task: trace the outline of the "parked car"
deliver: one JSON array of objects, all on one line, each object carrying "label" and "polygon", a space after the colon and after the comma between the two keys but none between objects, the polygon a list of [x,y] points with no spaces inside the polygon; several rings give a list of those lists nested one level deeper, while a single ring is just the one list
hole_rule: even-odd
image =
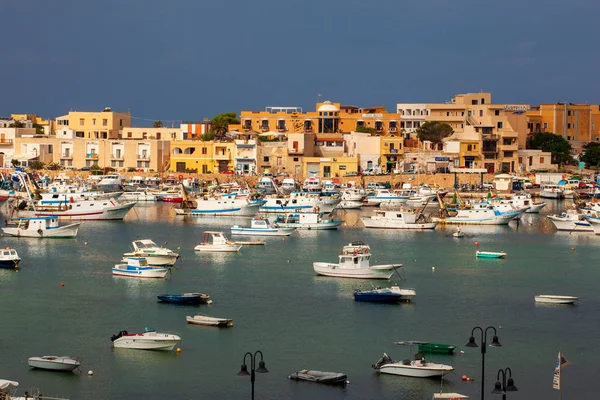
[{"label": "parked car", "polygon": [[356,172],[349,172],[342,175],[345,177],[355,177],[360,175]]},{"label": "parked car", "polygon": [[91,169],[91,167],[87,166],[80,168],[80,171],[90,171]]},{"label": "parked car", "polygon": [[374,169],[370,168],[371,169],[367,169],[363,171],[363,175],[368,176],[374,176],[375,174],[375,173]]}]

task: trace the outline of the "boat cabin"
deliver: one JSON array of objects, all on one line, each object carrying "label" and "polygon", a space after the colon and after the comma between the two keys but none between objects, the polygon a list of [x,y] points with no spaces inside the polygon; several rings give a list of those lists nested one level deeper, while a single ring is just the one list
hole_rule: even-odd
[{"label": "boat cabin", "polygon": [[12,219],[19,229],[26,230],[31,230],[35,231],[52,229],[59,227],[58,216],[50,216],[46,217],[19,218]]},{"label": "boat cabin", "polygon": [[128,267],[148,267],[148,263],[146,258],[142,257],[128,257],[127,260]]},{"label": "boat cabin", "polygon": [[263,229],[267,229],[270,228],[270,224],[268,219],[260,218],[254,218],[251,222],[251,228]]},{"label": "boat cabin", "polygon": [[202,245],[217,245],[226,244],[229,242],[227,238],[224,234],[223,232],[211,231],[205,231],[203,235]]},{"label": "boat cabin", "polygon": [[355,268],[358,266],[368,268],[371,254],[370,247],[362,242],[358,241],[356,242],[352,242],[348,245],[343,247],[340,253],[339,258],[339,262],[341,268],[345,265]]},{"label": "boat cabin", "polygon": [[15,249],[8,248],[4,248],[1,253],[3,257],[3,258],[10,257],[8,256],[18,257],[18,255]]},{"label": "boat cabin", "polygon": [[133,248],[134,246],[135,251],[141,251],[149,249],[154,249],[159,246],[155,245],[157,244],[151,240],[147,239],[143,239],[141,240],[137,240],[132,242]]}]

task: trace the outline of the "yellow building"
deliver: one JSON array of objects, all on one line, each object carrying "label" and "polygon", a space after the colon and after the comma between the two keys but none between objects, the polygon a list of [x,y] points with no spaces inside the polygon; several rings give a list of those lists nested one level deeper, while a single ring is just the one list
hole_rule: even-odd
[{"label": "yellow building", "polygon": [[57,135],[61,132],[66,132],[70,131],[74,132],[74,137],[90,139],[118,139],[120,131],[124,128],[131,126],[131,116],[130,112],[124,113],[114,112],[108,107],[100,112],[81,112],[71,111],[66,116],[57,117],[56,122],[56,127]]},{"label": "yellow building", "polygon": [[404,138],[401,136],[393,136],[389,135],[387,136],[382,136],[379,138],[381,142],[380,149],[380,166],[384,171],[391,172],[398,169],[399,162],[403,159],[404,149]]},{"label": "yellow building", "polygon": [[528,131],[532,134],[538,132],[551,132],[562,136],[570,142],[575,149],[580,148],[587,142],[600,139],[600,106],[596,105],[564,103],[558,103],[554,104],[542,104],[533,108],[527,112],[528,122]]},{"label": "yellow building", "polygon": [[121,130],[119,137],[123,139],[130,139],[145,140],[149,139],[166,140],[176,140],[180,130],[179,128],[171,128],[163,127],[159,128],[149,127],[144,128],[142,127],[126,127]]},{"label": "yellow building", "polygon": [[171,142],[170,171],[179,172],[215,173],[233,171],[234,169],[234,157],[236,149],[234,142],[204,141],[177,140]]},{"label": "yellow building", "polygon": [[354,172],[358,171],[358,158],[354,157],[304,157],[303,172],[303,176],[305,177],[316,174],[323,178],[328,178],[341,177],[348,172]]}]

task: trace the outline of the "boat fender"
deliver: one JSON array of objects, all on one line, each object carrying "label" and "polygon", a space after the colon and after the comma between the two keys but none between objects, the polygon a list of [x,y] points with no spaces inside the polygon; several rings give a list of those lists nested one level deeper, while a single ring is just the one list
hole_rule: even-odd
[{"label": "boat fender", "polygon": [[37,230],[38,234],[42,235],[43,233],[42,229],[41,228]]},{"label": "boat fender", "polygon": [[70,203],[69,208],[70,211],[72,209],[72,205]]},{"label": "boat fender", "polygon": [[183,180],[183,175],[180,174],[178,177],[178,178],[180,181]]}]

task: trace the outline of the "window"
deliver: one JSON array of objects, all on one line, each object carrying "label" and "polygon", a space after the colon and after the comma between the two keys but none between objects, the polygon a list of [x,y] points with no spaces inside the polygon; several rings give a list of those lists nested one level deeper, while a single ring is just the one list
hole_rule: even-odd
[{"label": "window", "polygon": [[567,123],[567,129],[571,129],[571,123]]},{"label": "window", "polygon": [[539,160],[540,164],[544,164],[544,157],[540,157],[540,162]]},{"label": "window", "polygon": [[123,121],[124,120],[120,119],[120,124],[121,128],[123,125]]},{"label": "window", "polygon": [[365,126],[365,122],[361,120],[358,120],[356,123],[356,128],[358,129],[359,127],[363,127]]},{"label": "window", "polygon": [[472,105],[477,105],[478,104],[478,100],[474,100],[476,99],[472,100]]},{"label": "window", "polygon": [[568,116],[571,116],[571,112],[570,109],[567,113]]},{"label": "window", "polygon": [[502,129],[503,127],[503,122],[497,122],[497,127],[498,129]]},{"label": "window", "polygon": [[102,126],[106,126],[108,125],[108,121],[107,119],[103,119],[102,122]]},{"label": "window", "polygon": [[85,123],[85,119],[81,118],[80,117],[79,124],[81,126],[83,126]]},{"label": "window", "polygon": [[400,126],[402,129],[405,128],[405,123],[406,122],[402,121],[400,122]]},{"label": "window", "polygon": [[132,138],[132,132],[128,132],[127,134],[127,138]]},{"label": "window", "polygon": [[479,110],[479,116],[482,117],[483,117],[483,110]]},{"label": "window", "polygon": [[482,97],[481,102],[482,105],[485,104],[485,99],[483,98]]},{"label": "window", "polygon": [[202,154],[205,155],[207,154],[207,149],[208,148],[204,147],[202,149]]},{"label": "window", "polygon": [[544,122],[546,123],[543,123],[543,128],[546,129],[548,128],[548,123]]},{"label": "window", "polygon": [[208,166],[206,165],[202,165],[202,172],[203,174],[207,174],[208,172]]},{"label": "window", "polygon": [[250,119],[246,119],[244,120],[243,129],[246,130],[251,130],[252,126],[252,121]]},{"label": "window", "polygon": [[298,162],[299,160],[299,158],[298,157],[294,157],[293,160],[294,162]]},{"label": "window", "polygon": [[495,116],[499,116],[500,114],[500,110],[495,110]]},{"label": "window", "polygon": [[96,124],[96,119],[94,119],[96,118],[92,119],[92,125],[95,126]]},{"label": "window", "polygon": [[264,156],[263,159],[263,161],[268,163],[269,161],[269,156]]}]

